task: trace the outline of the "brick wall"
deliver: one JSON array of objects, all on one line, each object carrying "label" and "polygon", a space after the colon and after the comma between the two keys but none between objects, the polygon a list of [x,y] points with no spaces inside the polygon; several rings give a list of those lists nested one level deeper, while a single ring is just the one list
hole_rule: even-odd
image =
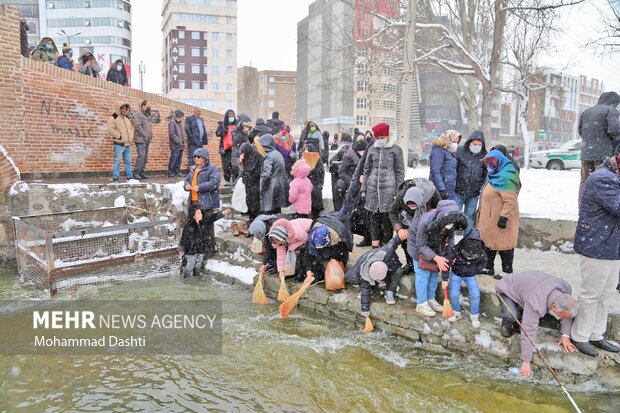
[{"label": "brick wall", "polygon": [[[0,108],[0,142],[24,175],[60,175],[68,173],[94,173],[111,174],[113,154],[112,140],[106,133],[106,122],[117,104],[130,103],[132,110],[139,110],[139,104],[144,99],[149,101],[154,115],[153,131],[154,137],[149,149],[148,171],[166,171],[169,154],[167,125],[173,111],[179,109],[191,116],[192,107],[183,103],[97,79],[47,64],[24,58],[20,55],[19,28],[19,15],[15,8],[0,4]],[[214,134],[216,125],[223,115],[203,110],[210,142],[208,148],[212,161],[219,166],[218,141]],[[187,167],[186,153],[184,153],[183,168]],[[135,162],[136,151],[134,146],[132,153]]]}]

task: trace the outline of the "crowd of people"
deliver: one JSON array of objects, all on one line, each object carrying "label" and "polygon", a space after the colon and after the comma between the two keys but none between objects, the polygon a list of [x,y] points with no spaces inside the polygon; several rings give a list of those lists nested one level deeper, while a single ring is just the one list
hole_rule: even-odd
[{"label": "crowd of people", "polygon": [[[574,245],[581,261],[582,285],[578,300],[573,297],[569,282],[540,271],[513,272],[514,251],[519,233],[520,166],[502,144],[488,149],[482,131],[475,131],[462,143],[461,133],[447,129],[432,145],[429,178],[406,179],[402,149],[393,141],[389,125],[381,122],[365,133],[358,130],[340,132],[337,147],[314,121],[306,122],[298,141],[291,134],[289,126],[280,120],[276,111],[267,122],[228,110],[217,129],[225,186],[243,182],[249,218],[247,236],[252,238],[252,250],[263,255],[259,274],[294,278],[298,283],[324,279],[327,263],[335,259],[346,269],[345,282],[359,285],[362,315],[370,316],[373,290],[381,290],[388,305],[395,304],[401,276],[415,273],[415,311],[426,318],[435,316],[444,309],[437,299],[445,289],[455,313],[447,321],[458,322],[462,317],[461,288],[464,283],[470,299],[469,318],[473,328],[480,328],[480,292],[477,277],[484,274],[497,278],[496,289],[502,304],[501,336],[508,337],[518,332],[517,319],[534,340],[540,318],[548,314],[562,321],[559,344],[567,351],[579,351],[596,357],[598,348],[617,353],[620,349],[604,338],[609,304],[615,293],[620,273],[620,129],[612,124],[589,124],[588,133],[582,131],[585,147],[591,150],[593,145],[607,145],[601,151],[608,155],[585,182]],[[216,252],[213,222],[221,217],[219,192],[222,176],[205,149],[207,133],[198,108],[185,122],[191,165],[183,186],[190,194],[190,210],[178,251],[188,257],[185,275],[190,276],[203,260]],[[183,113],[178,111],[170,123],[171,161],[170,174],[178,174],[179,153],[184,149],[181,142]],[[121,128],[131,128],[122,106],[110,122],[118,131],[114,144],[128,146]],[[325,212],[322,195],[326,169],[331,175],[335,211]],[[522,335],[522,375],[529,376],[532,347]],[[370,246],[353,264],[348,262],[354,247],[354,234],[363,237],[357,247]],[[596,128],[608,138],[593,143],[586,138]],[[502,270],[496,273],[494,263],[499,252]],[[401,262],[396,250],[402,247],[406,262]],[[283,215],[283,209],[291,205],[294,213]],[[118,162],[127,149],[118,148]],[[140,110],[149,110],[145,102]],[[329,160],[329,149],[335,152]]]}]

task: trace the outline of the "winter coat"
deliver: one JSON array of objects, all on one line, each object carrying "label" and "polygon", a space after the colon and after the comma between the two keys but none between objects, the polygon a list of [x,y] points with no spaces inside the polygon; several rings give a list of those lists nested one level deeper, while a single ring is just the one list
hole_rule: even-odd
[{"label": "winter coat", "polygon": [[396,250],[401,242],[397,234],[387,244],[381,248],[371,249],[358,258],[354,266],[345,273],[345,282],[353,284],[360,284],[361,304],[361,308],[362,312],[366,312],[370,311],[371,296],[372,288],[376,283],[370,276],[369,271],[371,264],[378,261],[382,261],[388,266],[388,276],[392,273],[399,270],[402,265],[396,253]]},{"label": "winter coat", "polygon": [[336,184],[336,190],[344,197],[348,189],[350,184],[356,168],[360,161],[360,155],[349,146],[343,156],[339,166],[338,167],[338,180]]},{"label": "winter coat", "polygon": [[320,130],[317,126],[317,130],[315,132],[311,132],[309,129],[305,128],[302,131],[300,137],[300,142],[298,148],[299,153],[304,153],[307,144],[312,144],[320,155],[325,149],[322,135]]},{"label": "winter coat", "polygon": [[430,172],[429,178],[436,187],[439,192],[446,195],[447,199],[454,199],[456,186],[457,172],[457,164],[456,157],[448,149],[448,142],[441,139],[437,139],[432,142],[433,146],[429,156]]},{"label": "winter coat", "polygon": [[[486,252],[478,230],[473,228],[467,235],[448,252],[447,260],[451,265],[451,269],[453,273],[461,277],[469,277],[474,276],[482,271],[485,267],[488,261]],[[448,280],[449,273],[446,272],[441,274],[444,280]]]},{"label": "winter coat", "polygon": [[188,220],[183,229],[181,239],[179,243],[178,250],[187,255],[205,254],[209,253],[212,242],[209,229],[206,225],[204,219],[197,223],[193,217]]},{"label": "winter coat", "polygon": [[[52,39],[48,37],[43,37],[37,46],[34,50],[31,57],[32,60],[44,62],[53,62],[55,65],[59,56],[59,52],[57,47]],[[47,52],[44,47],[44,43],[51,40],[53,48],[52,52]]]},{"label": "winter coat", "polygon": [[307,247],[308,253],[312,255],[317,255],[318,250],[311,240],[311,233],[317,228],[321,226],[325,226],[329,228],[331,233],[332,233],[329,246],[321,249],[321,250],[337,244],[342,243],[345,245],[347,251],[353,251],[353,237],[347,215],[341,212],[338,211],[334,212],[326,213],[318,217],[310,232]]},{"label": "winter coat", "polygon": [[113,143],[126,146],[130,146],[134,141],[134,130],[130,119],[126,116],[120,115],[120,108],[121,104],[117,104],[115,111],[110,117],[107,124],[109,134],[112,138]]},{"label": "winter coat", "polygon": [[287,231],[288,239],[285,245],[278,246],[274,244],[273,247],[276,251],[277,257],[277,266],[278,272],[284,271],[285,263],[285,259],[287,251],[295,251],[304,247],[307,241],[308,234],[311,228],[313,220],[304,218],[289,220],[282,218],[274,222],[271,228],[274,228],[280,226],[284,226]]},{"label": "winter coat", "polygon": [[251,133],[250,134],[250,141],[253,142],[255,137],[260,137],[266,134],[272,134],[272,129],[268,126],[266,124],[263,118],[257,118],[255,125]]},{"label": "winter coat", "polygon": [[[487,152],[485,146],[484,135],[480,131],[476,131],[470,135],[465,144],[457,148],[456,158],[457,164],[456,187],[456,193],[464,198],[478,197],[487,177],[487,167],[479,161],[486,156]],[[470,145],[473,140],[478,140],[482,141],[482,149],[480,153],[475,154],[470,151]]]},{"label": "winter coat", "polygon": [[[193,148],[197,147],[199,148],[204,146],[208,144],[208,139],[206,126],[202,117],[199,117],[195,115],[191,115],[186,118],[184,128],[188,138],[188,146]],[[198,128],[198,122],[202,123],[203,129],[203,133],[201,137],[199,126]]]},{"label": "winter coat", "polygon": [[152,130],[152,126],[151,122],[143,110],[138,110],[140,111],[135,112],[133,117],[134,133],[134,142],[137,144],[148,144],[152,141],[153,135]]},{"label": "winter coat", "polygon": [[302,162],[297,165],[293,174],[294,178],[290,184],[289,195],[289,201],[293,206],[294,210],[299,214],[310,214],[312,205],[312,197],[311,199],[313,185],[308,176],[310,173],[310,166],[307,164]]},{"label": "winter coat", "polygon": [[[199,189],[198,196],[198,207],[204,210],[214,209],[220,207],[220,198],[219,193],[220,179],[220,174],[216,166],[210,163],[207,150],[202,149],[198,149],[202,151],[201,156],[205,156],[207,160],[206,164],[201,169],[198,173],[197,180],[197,184]],[[192,165],[186,178],[183,187],[187,185],[191,185],[193,180],[194,172],[198,165]],[[191,191],[189,201],[191,202]]]},{"label": "winter coat", "polygon": [[73,60],[67,57],[63,54],[58,58],[57,65],[62,68],[72,71],[74,71],[74,64]]},{"label": "winter coat", "polygon": [[268,119],[266,122],[266,126],[268,126],[271,130],[271,134],[275,136],[276,134],[280,132],[281,129],[284,124],[285,123],[278,118],[271,118],[273,119]]},{"label": "winter coat", "polygon": [[259,141],[266,154],[263,160],[260,178],[260,210],[265,212],[270,211],[288,206],[289,182],[286,175],[284,161],[281,154],[274,149],[274,140],[272,135],[267,134],[260,137]]},{"label": "winter coat", "polygon": [[368,149],[363,173],[365,182],[362,186],[362,191],[366,192],[365,203],[365,209],[372,213],[388,213],[391,207],[398,188],[403,183],[405,173],[402,149],[391,140],[382,148],[378,148],[375,143]]},{"label": "winter coat", "polygon": [[[446,257],[448,253],[454,246],[454,234],[456,229],[464,229],[467,225],[467,218],[460,210],[454,201],[450,200],[441,200],[437,206],[437,208],[422,215],[417,226],[415,242],[416,242],[416,248],[413,252],[418,252],[418,255],[412,255],[413,260],[418,260],[421,255],[428,261],[432,261],[437,255]],[[447,231],[444,227],[452,222],[455,225]]]},{"label": "winter coat", "polygon": [[325,170],[318,153],[314,152],[304,152],[302,156],[311,167],[311,171],[308,177],[312,183],[313,187],[312,192],[312,211],[321,211],[324,209],[323,200],[323,190],[325,175]]},{"label": "winter coat", "polygon": [[240,154],[243,154],[244,158],[241,164],[242,170],[242,180],[246,189],[246,203],[250,211],[260,211],[260,180],[263,158],[255,147],[247,141],[240,147]]},{"label": "winter coat", "polygon": [[[514,191],[504,190],[500,191],[495,189],[487,182],[484,187],[480,198],[478,214],[476,227],[479,229],[482,239],[488,248],[495,251],[504,251],[513,249],[517,246],[519,227],[519,216],[518,193]],[[500,217],[504,217],[508,218],[507,227],[503,229],[497,226]]]},{"label": "winter coat", "polygon": [[234,167],[239,164],[240,148],[243,143],[249,142],[249,135],[243,132],[243,124],[251,121],[248,115],[244,113],[238,114],[238,123],[234,128],[232,132],[232,140],[231,163]]},{"label": "winter coat", "polygon": [[611,170],[608,160],[591,175],[585,184],[579,212],[579,216],[574,243],[574,251],[586,257],[608,260],[620,260],[620,176]]},{"label": "winter coat", "polygon": [[[109,69],[107,73],[106,80],[115,83],[125,86],[128,86],[128,75],[124,64],[121,59],[117,59]],[[119,64],[123,65],[121,71],[117,70],[117,65]]]},{"label": "winter coat", "polygon": [[[572,294],[571,285],[566,281],[547,273],[538,271],[528,271],[519,273],[509,274],[497,282],[495,287],[496,292],[507,296],[523,309],[521,322],[530,339],[535,343],[540,319],[544,317],[552,305],[561,294]],[[521,357],[523,361],[531,361],[534,349],[525,334],[521,334]],[[560,330],[562,334],[570,336],[573,320],[572,318],[562,318],[560,322]]]},{"label": "winter coat", "polygon": [[253,233],[254,236],[262,241],[264,246],[264,251],[262,265],[274,265],[275,269],[276,257],[276,252],[272,245],[267,236],[271,228],[273,223],[278,219],[275,215],[258,215],[253,222],[261,222],[264,224],[265,232],[263,233]]},{"label": "winter coat", "polygon": [[184,150],[184,140],[183,131],[180,123],[174,118],[169,121],[168,127],[169,143],[171,150]]},{"label": "winter coat", "polygon": [[[436,207],[441,198],[440,194],[430,180],[423,178],[417,178],[405,181],[399,187],[389,212],[391,222],[393,226],[398,226],[401,228],[408,228],[416,213],[425,212]],[[408,190],[414,187],[419,187],[422,191],[424,195],[423,199],[417,200],[412,200],[419,206],[415,210],[411,210],[406,204],[405,196]],[[419,203],[423,203],[421,209]]]},{"label": "winter coat", "polygon": [[581,155],[581,161],[585,161],[589,160],[600,161],[612,156],[614,152],[614,148],[620,145],[620,129],[619,114],[616,107],[620,102],[620,96],[615,92],[605,92],[600,97],[597,104],[593,107],[587,109],[580,115],[578,127],[579,134],[582,138]]},{"label": "winter coat", "polygon": [[[83,74],[97,78],[99,73],[101,72],[101,67],[90,51],[86,50],[78,59],[78,71]],[[92,64],[89,68],[85,65],[86,61],[89,57],[92,57]]]},{"label": "winter coat", "polygon": [[294,160],[297,156],[297,146],[294,137],[289,133],[284,135],[280,132],[274,136],[275,148],[281,153],[285,163],[287,174],[290,173]]},{"label": "winter coat", "polygon": [[233,146],[233,131],[236,127],[238,123],[238,120],[235,116],[235,120],[233,122],[229,122],[228,118],[232,116],[235,112],[231,109],[228,109],[224,115],[224,121],[218,122],[218,126],[216,130],[216,136],[220,137],[219,148],[220,152],[225,151],[231,151]]}]

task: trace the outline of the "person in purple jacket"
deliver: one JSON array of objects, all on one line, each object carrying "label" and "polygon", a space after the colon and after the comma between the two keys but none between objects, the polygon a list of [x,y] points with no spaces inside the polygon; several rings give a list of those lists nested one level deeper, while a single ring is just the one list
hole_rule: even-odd
[{"label": "person in purple jacket", "polygon": [[[533,342],[535,342],[540,319],[548,313],[557,319],[561,320],[561,337],[557,344],[562,346],[565,351],[576,352],[576,347],[571,343],[570,336],[573,319],[577,313],[577,301],[571,296],[572,290],[570,284],[566,281],[550,274],[538,271],[525,272],[510,274],[498,281],[495,287],[497,292],[503,300],[501,304],[502,318],[500,333],[505,338],[511,337],[516,331],[512,314],[521,319],[521,324]],[[531,373],[531,361],[534,349],[525,334],[521,334],[521,351],[522,365],[519,374],[524,377],[529,377]]]}]

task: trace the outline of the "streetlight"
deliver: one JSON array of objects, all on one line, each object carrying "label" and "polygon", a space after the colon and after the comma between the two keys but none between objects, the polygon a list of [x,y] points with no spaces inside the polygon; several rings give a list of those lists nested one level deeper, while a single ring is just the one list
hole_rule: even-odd
[{"label": "streetlight", "polygon": [[145,65],[142,60],[139,65],[139,76],[140,86],[140,90],[143,90],[143,75],[145,72]]},{"label": "streetlight", "polygon": [[63,28],[62,30],[61,28],[60,33],[56,33],[60,36],[67,37],[67,45],[70,45],[70,42],[71,38],[77,36],[81,34],[81,32],[78,32],[70,35],[65,32]]}]

